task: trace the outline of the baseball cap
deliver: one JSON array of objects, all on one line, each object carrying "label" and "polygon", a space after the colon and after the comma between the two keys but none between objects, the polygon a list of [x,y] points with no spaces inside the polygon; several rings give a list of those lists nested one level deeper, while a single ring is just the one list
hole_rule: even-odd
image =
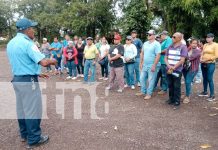
[{"label": "baseball cap", "polygon": [[23,18],[21,19],[16,22],[16,26],[19,31],[20,31],[24,30],[28,28],[37,26],[39,24],[36,22],[34,22],[26,18]]},{"label": "baseball cap", "polygon": [[134,39],[130,36],[127,36],[126,39],[130,40]]},{"label": "baseball cap", "polygon": [[47,41],[47,38],[43,38],[43,41]]},{"label": "baseball cap", "polygon": [[75,43],[72,41],[68,41],[68,45],[73,44]]},{"label": "baseball cap", "polygon": [[156,34],[155,30],[150,30],[146,33],[149,34],[155,35]]},{"label": "baseball cap", "polygon": [[168,31],[164,30],[164,31],[159,34],[161,35],[168,35]]},{"label": "baseball cap", "polygon": [[89,37],[85,40],[93,40],[93,38],[91,37]]},{"label": "baseball cap", "polygon": [[121,36],[119,35],[115,35],[114,38],[114,40],[121,40]]},{"label": "baseball cap", "polygon": [[209,38],[213,38],[214,36],[214,34],[212,33],[208,33],[207,36]]},{"label": "baseball cap", "polygon": [[136,30],[132,30],[131,34],[132,33],[137,33],[137,31]]}]

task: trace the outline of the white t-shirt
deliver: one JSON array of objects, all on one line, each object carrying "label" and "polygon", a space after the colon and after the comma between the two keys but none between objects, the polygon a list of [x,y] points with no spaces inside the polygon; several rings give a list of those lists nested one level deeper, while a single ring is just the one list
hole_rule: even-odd
[{"label": "white t-shirt", "polygon": [[106,44],[102,45],[101,44],[100,50],[100,54],[102,58],[105,54],[105,51],[110,49],[110,45]]}]

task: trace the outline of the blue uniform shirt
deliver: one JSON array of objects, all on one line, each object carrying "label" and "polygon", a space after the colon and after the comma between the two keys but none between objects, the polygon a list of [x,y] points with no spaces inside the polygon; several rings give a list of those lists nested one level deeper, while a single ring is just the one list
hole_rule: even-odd
[{"label": "blue uniform shirt", "polygon": [[45,58],[44,54],[41,53],[38,48],[30,38],[26,35],[22,33],[17,33],[17,35],[8,43],[7,48],[7,53],[12,69],[13,76],[14,75],[39,75],[41,72],[41,67],[39,64],[40,61]]}]

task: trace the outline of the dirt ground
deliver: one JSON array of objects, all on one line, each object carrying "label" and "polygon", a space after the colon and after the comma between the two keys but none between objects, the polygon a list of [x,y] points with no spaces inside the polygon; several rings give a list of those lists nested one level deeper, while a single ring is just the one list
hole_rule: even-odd
[{"label": "dirt ground", "polygon": [[[97,97],[99,97],[96,107],[96,114],[103,119],[91,119],[89,94],[84,90],[75,91],[84,99],[82,105],[82,119],[75,119],[72,117],[73,110],[72,101],[70,101],[71,95],[65,95],[69,98],[65,103],[65,119],[61,119],[61,116],[56,113],[55,108],[55,100],[54,96],[48,97],[47,108],[47,112],[49,119],[42,120],[42,127],[43,133],[47,134],[51,137],[49,143],[35,149],[40,150],[126,150],[200,150],[202,145],[207,144],[211,146],[209,150],[218,150],[218,109],[218,101],[211,103],[207,102],[204,98],[197,97],[197,93],[201,92],[202,88],[202,84],[194,84],[193,92],[193,96],[190,104],[182,104],[178,110],[164,103],[168,99],[167,95],[159,96],[155,92],[152,99],[147,101],[143,100],[143,97],[138,97],[134,95],[139,89],[133,90],[129,89],[125,89],[124,93],[118,93],[113,89],[110,93],[105,95],[105,87],[108,83],[102,80],[97,89]],[[26,143],[21,143],[19,137],[17,120],[3,119],[0,122],[0,150],[21,150],[25,148]],[[5,50],[0,49],[0,82],[11,82],[11,72]],[[48,83],[52,89],[53,82],[74,82],[72,81],[64,81],[65,75],[61,76],[52,76],[48,81],[40,80]],[[109,112],[105,114],[104,105],[107,101],[109,108]],[[218,73],[216,70],[215,81],[215,86],[218,87]],[[100,76],[99,66],[97,76]],[[51,96],[53,91],[50,89]],[[217,95],[217,90],[215,90]]]}]

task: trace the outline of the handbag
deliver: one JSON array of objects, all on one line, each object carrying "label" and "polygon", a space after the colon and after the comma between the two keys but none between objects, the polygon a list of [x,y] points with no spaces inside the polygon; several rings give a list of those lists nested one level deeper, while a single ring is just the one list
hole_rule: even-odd
[{"label": "handbag", "polygon": [[191,62],[187,59],[186,59],[183,65],[183,69],[186,71],[188,71],[191,67]]},{"label": "handbag", "polygon": [[100,65],[104,65],[107,61],[108,60],[107,57],[104,57],[104,58],[98,61],[98,62]]},{"label": "handbag", "polygon": [[127,64],[135,63],[135,58],[133,58],[128,61],[126,61],[126,65]]}]

